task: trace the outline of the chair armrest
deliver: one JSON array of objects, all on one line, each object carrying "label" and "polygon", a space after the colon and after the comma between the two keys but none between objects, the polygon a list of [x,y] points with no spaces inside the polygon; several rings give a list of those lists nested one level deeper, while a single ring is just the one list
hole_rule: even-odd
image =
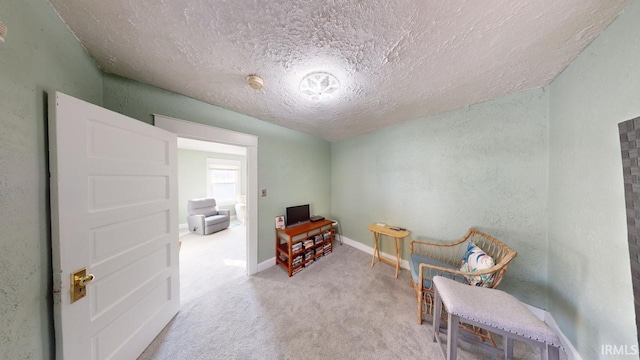
[{"label": "chair armrest", "polygon": [[225,215],[230,216],[230,210],[218,210],[218,215]]},{"label": "chair armrest", "polygon": [[439,275],[461,282],[466,282],[467,278],[489,274],[497,274],[489,288],[494,288],[500,283],[501,277],[501,271],[504,266],[500,264],[487,269],[469,272],[466,272],[458,270],[425,263],[421,263],[419,267],[419,283],[424,285],[424,280],[427,279],[431,280],[434,276]]},{"label": "chair armrest", "polygon": [[187,217],[188,223],[188,227],[190,232],[199,234],[204,235],[205,229],[205,216],[203,215],[191,215]]},{"label": "chair armrest", "polygon": [[494,273],[498,271],[503,267],[499,266],[494,266],[490,268],[471,272],[466,272],[454,269],[439,266],[423,263],[419,267],[421,272],[427,268],[436,271],[440,272],[444,272],[456,275],[465,276],[475,276],[489,274]]},{"label": "chair armrest", "polygon": [[413,244],[420,245],[428,246],[445,247],[452,247],[460,244],[463,241],[458,241],[450,243],[445,243],[433,242],[423,241],[413,240],[411,241],[411,245],[413,248]]},{"label": "chair armrest", "polygon": [[460,263],[466,251],[466,247],[463,242],[459,241],[452,243],[441,243],[412,240],[410,246],[411,252],[446,262],[450,264],[460,266]]}]

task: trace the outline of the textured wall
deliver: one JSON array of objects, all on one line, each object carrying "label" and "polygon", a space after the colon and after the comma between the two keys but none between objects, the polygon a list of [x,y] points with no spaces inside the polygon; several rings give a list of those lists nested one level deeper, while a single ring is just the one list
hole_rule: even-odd
[{"label": "textured wall", "polygon": [[[452,240],[461,237],[469,227],[478,227],[514,248],[520,253],[511,266],[501,287],[511,291],[526,303],[546,307],[547,252],[546,231],[546,199],[548,128],[548,93],[543,89],[536,89],[383,130],[332,144],[332,214],[340,221],[345,236],[373,247],[372,235],[366,228],[369,223],[382,222],[408,227],[414,239]],[[403,258],[407,257],[409,243],[403,244]],[[393,252],[390,244],[383,244],[383,251]]]},{"label": "textured wall", "polygon": [[549,194],[549,262],[550,310],[560,326],[586,360],[601,357],[601,344],[633,345],[637,344],[629,259],[620,143],[617,124],[640,115],[640,12],[640,2],[636,1],[602,34],[551,84]]},{"label": "textured wall", "polygon": [[291,130],[173,93],[134,81],[110,75],[104,75],[104,106],[112,110],[152,124],[152,114],[156,113],[181,119],[259,136],[258,159],[258,187],[268,189],[268,197],[258,197],[259,222],[258,227],[258,262],[274,257],[275,229],[274,217],[284,213],[286,207],[303,203],[310,203],[312,214],[326,214],[330,212],[331,174],[331,146],[328,142]]},{"label": "textured wall", "polygon": [[[179,195],[179,204],[178,208],[179,216],[179,223],[186,224],[188,214],[187,209],[188,199],[207,197],[207,173],[206,169],[207,163],[207,158],[213,158],[239,160],[241,163],[241,193],[246,195],[246,157],[237,155],[215,153],[191,150],[178,149],[178,173]],[[231,214],[235,215],[235,209],[234,205],[218,205],[218,209],[226,209],[231,210]]]},{"label": "textured wall", "polygon": [[53,327],[52,322],[50,241],[48,200],[47,107],[47,94],[57,90],[97,104],[102,102],[101,75],[95,64],[60,20],[48,3],[42,0],[23,0],[19,1],[0,1],[0,18],[10,29],[5,43],[0,43],[0,359],[48,359],[53,357]]}]

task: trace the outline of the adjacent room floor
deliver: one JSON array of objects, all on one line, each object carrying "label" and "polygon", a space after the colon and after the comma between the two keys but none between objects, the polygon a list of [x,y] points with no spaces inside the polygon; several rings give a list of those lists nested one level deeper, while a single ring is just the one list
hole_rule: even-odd
[{"label": "adjacent room floor", "polygon": [[[409,284],[409,271],[402,269],[398,280],[394,278],[394,268],[381,262],[370,268],[370,255],[347,245],[334,244],[334,251],[290,279],[280,267],[273,267],[252,277],[246,276],[245,253],[245,225],[238,225],[210,236],[188,235],[182,237],[181,262],[181,310],[177,315],[138,359],[417,359],[442,359],[441,354],[436,344],[432,342],[429,323],[417,324],[414,293]],[[461,343],[458,359],[478,359],[495,358],[466,343]],[[515,358],[520,359],[541,359],[540,350],[521,343],[516,343]]]}]

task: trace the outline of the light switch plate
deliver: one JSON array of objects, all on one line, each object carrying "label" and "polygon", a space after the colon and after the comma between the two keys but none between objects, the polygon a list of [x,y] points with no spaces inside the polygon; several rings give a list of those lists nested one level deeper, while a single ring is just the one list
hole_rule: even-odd
[{"label": "light switch plate", "polygon": [[262,197],[266,197],[267,195],[267,189],[262,189],[261,191],[261,195]]}]

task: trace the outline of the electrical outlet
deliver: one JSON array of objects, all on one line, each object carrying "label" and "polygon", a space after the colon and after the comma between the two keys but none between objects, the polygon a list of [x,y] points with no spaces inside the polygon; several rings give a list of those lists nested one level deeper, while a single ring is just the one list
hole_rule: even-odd
[{"label": "electrical outlet", "polygon": [[262,189],[261,191],[261,195],[262,197],[266,197],[267,195],[267,189]]}]

